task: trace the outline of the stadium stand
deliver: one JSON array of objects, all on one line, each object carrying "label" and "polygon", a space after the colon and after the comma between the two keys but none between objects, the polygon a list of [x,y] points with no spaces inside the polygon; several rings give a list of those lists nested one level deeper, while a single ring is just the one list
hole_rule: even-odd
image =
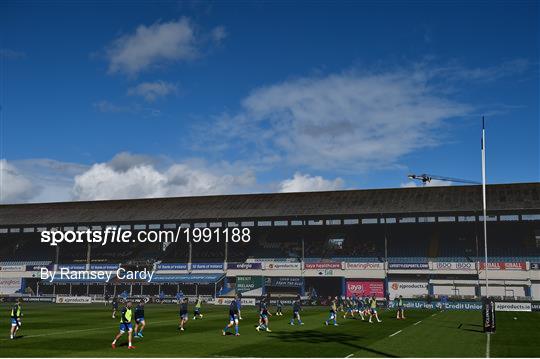
[{"label": "stadium stand", "polygon": [[[414,264],[433,262],[482,262],[484,252],[482,226],[479,217],[480,199],[478,186],[456,186],[450,187],[416,188],[381,190],[195,197],[18,205],[0,205],[0,259],[1,263],[30,264],[120,264],[137,268],[152,268],[157,263],[202,263],[287,262],[323,263],[328,262],[367,263]],[[489,227],[489,260],[496,262],[540,262],[540,184],[488,185]],[[39,231],[25,233],[24,229],[88,226],[104,228],[108,225],[123,226],[138,233],[138,228],[175,228],[180,225],[217,224],[223,229],[233,222],[231,228],[238,226],[250,229],[253,240],[248,243],[201,242],[190,246],[184,241],[173,243],[110,243],[106,245],[79,243],[62,244],[56,247],[41,243]],[[55,293],[101,293],[108,290],[104,285],[97,287],[60,285]],[[323,294],[336,287],[331,279],[321,277],[308,283]],[[173,296],[183,284],[162,283],[159,290]],[[142,288],[139,284],[129,285],[130,291],[156,295],[156,288]],[[128,286],[116,284],[115,291],[125,291]],[[53,293],[52,289],[44,286],[42,293]],[[185,286],[185,292],[193,293],[193,286]]]}]

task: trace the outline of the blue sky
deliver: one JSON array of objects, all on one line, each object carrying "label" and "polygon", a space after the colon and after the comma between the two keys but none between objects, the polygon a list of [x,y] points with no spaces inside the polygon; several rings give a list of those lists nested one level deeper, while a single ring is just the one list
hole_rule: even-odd
[{"label": "blue sky", "polygon": [[450,177],[480,180],[480,145],[481,115],[487,116],[488,183],[539,181],[539,32],[540,8],[536,1],[488,2],[261,2],[80,2],[7,2],[0,3],[1,201],[5,203],[239,193],[412,186],[405,175],[426,172]]}]

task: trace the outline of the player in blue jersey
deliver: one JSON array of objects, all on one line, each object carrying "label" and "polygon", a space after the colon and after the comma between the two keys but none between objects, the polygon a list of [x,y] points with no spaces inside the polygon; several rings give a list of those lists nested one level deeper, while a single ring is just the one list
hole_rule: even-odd
[{"label": "player in blue jersey", "polygon": [[356,304],[356,309],[362,321],[366,320],[365,319],[364,317],[365,303],[362,297],[360,296],[359,296],[356,301],[355,306]]},{"label": "player in blue jersey", "polygon": [[363,299],[364,303],[364,308],[363,313],[365,316],[369,316],[370,314],[370,304],[371,302],[369,296],[365,296]]},{"label": "player in blue jersey", "polygon": [[237,294],[232,301],[229,306],[229,323],[222,331],[222,335],[225,336],[230,328],[235,327],[235,336],[239,336],[239,308],[238,304],[240,300]]},{"label": "player in blue jersey", "polygon": [[345,298],[344,303],[344,308],[345,312],[343,316],[343,319],[346,319],[348,315],[349,316],[353,319],[355,319],[355,305],[352,298]]},{"label": "player in blue jersey", "polygon": [[329,312],[329,318],[325,321],[325,325],[329,325],[330,322],[333,321],[333,325],[336,326],[338,326],[337,321],[337,298],[328,298],[330,299]]},{"label": "player in blue jersey", "polygon": [[184,298],[181,303],[180,306],[180,310],[179,314],[180,318],[179,330],[184,332],[184,326],[187,322],[189,318],[188,307],[188,298]]},{"label": "player in blue jersey", "polygon": [[144,306],[145,302],[142,298],[139,303],[135,308],[134,314],[135,318],[135,327],[134,334],[135,338],[143,338],[143,330],[145,327]]},{"label": "player in blue jersey", "polygon": [[297,298],[293,303],[293,313],[292,317],[290,321],[290,325],[294,325],[294,320],[296,319],[300,325],[304,325],[304,324],[301,319],[300,315],[301,307],[301,303],[300,298]]},{"label": "player in blue jersey", "polygon": [[265,298],[261,298],[259,305],[259,316],[260,314],[259,324],[256,328],[257,331],[263,330],[268,332],[272,332],[269,328],[269,316],[271,315],[268,311],[268,305],[266,302]]}]

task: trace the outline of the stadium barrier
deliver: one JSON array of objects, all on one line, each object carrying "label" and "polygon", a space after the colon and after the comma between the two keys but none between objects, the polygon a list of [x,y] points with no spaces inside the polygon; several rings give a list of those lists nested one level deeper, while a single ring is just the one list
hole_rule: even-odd
[{"label": "stadium barrier", "polygon": [[[408,300],[404,300],[403,306],[408,309],[428,309],[433,310],[437,309],[454,310],[482,310],[482,303],[479,301],[474,301],[468,302],[464,301],[442,302],[443,301],[432,302],[416,300],[414,301]],[[397,306],[394,301],[390,301],[388,305],[388,309],[393,309]]]}]

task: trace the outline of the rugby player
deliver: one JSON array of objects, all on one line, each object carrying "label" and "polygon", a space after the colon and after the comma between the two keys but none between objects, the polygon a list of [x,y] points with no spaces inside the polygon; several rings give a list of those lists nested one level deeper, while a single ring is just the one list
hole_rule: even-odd
[{"label": "rugby player", "polygon": [[281,316],[283,315],[282,311],[282,307],[283,305],[281,299],[281,297],[278,297],[276,305],[277,306],[276,315],[277,316]]},{"label": "rugby player", "polygon": [[18,297],[16,304],[12,307],[11,314],[11,320],[10,339],[15,339],[17,331],[20,329],[21,325],[21,317],[23,316],[22,311],[22,299]]},{"label": "rugby player", "polygon": [[370,306],[369,323],[372,323],[372,318],[374,315],[378,323],[383,322],[379,319],[377,311],[377,303],[375,295],[372,295],[371,299],[370,300]]},{"label": "rugby player", "polygon": [[345,298],[344,302],[345,312],[343,316],[343,319],[346,319],[348,315],[352,318],[354,319],[355,317],[355,305],[352,298]]},{"label": "rugby player", "polygon": [[179,329],[180,331],[184,331],[184,326],[187,322],[189,318],[188,309],[188,298],[184,298],[181,303],[180,306],[180,314],[179,312],[180,320]]},{"label": "rugby player", "polygon": [[269,328],[269,316],[271,315],[268,311],[268,306],[265,300],[265,298],[261,298],[259,305],[259,313],[260,315],[259,324],[256,328],[257,331],[264,330],[268,332],[272,332]]},{"label": "rugby player", "polygon": [[202,301],[199,295],[196,300],[196,303],[194,309],[194,315],[193,320],[196,320],[197,318],[202,319],[203,317],[201,310]]},{"label": "rugby player", "polygon": [[362,321],[366,320],[365,319],[364,316],[365,307],[365,303],[362,297],[360,296],[359,295],[355,304],[356,305],[356,309]]},{"label": "rugby player", "polygon": [[325,321],[325,325],[329,325],[329,322],[332,321],[334,326],[338,326],[337,321],[337,297],[335,298],[328,298],[330,299],[329,312],[329,316],[328,320]]},{"label": "rugby player", "polygon": [[134,316],[135,314],[135,328],[134,332],[135,338],[143,338],[143,329],[145,328],[144,307],[144,303],[145,305],[144,299],[141,299],[138,305],[136,306]]},{"label": "rugby player", "polygon": [[236,295],[230,304],[229,309],[229,323],[222,331],[222,335],[225,336],[229,329],[233,326],[235,326],[235,336],[239,336],[239,308],[238,304],[240,300],[238,296],[239,295]]},{"label": "rugby player", "polygon": [[121,312],[121,317],[120,321],[119,332],[116,336],[112,343],[112,348],[115,349],[117,340],[127,331],[128,333],[128,349],[136,349],[132,344],[132,322],[131,324],[132,318],[132,302],[128,301],[122,309]]},{"label": "rugby player", "polygon": [[397,319],[405,319],[404,314],[403,298],[401,294],[400,296],[395,298],[396,305],[397,309]]},{"label": "rugby player", "polygon": [[290,321],[290,325],[294,325],[294,320],[297,319],[297,320],[300,325],[304,325],[304,324],[301,319],[300,315],[301,307],[301,302],[299,296],[293,303],[293,313],[292,317]]}]

